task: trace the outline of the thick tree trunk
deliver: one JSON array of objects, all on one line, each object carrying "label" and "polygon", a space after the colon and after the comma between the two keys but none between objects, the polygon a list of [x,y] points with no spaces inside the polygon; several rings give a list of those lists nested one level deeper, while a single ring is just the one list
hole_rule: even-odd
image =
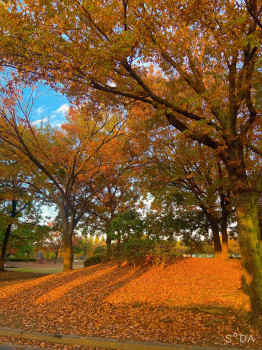
[{"label": "thick tree trunk", "polygon": [[258,216],[259,224],[260,236],[262,242],[262,204],[259,204],[258,207]]},{"label": "thick tree trunk", "polygon": [[0,271],[3,271],[4,269],[4,263],[6,252],[7,247],[9,238],[10,236],[12,224],[9,224],[6,229],[4,239],[2,245],[0,261]]},{"label": "thick tree trunk", "polygon": [[224,260],[228,260],[229,256],[228,258],[228,238],[227,229],[226,229],[222,231],[222,227],[221,226],[222,240],[222,257]]},{"label": "thick tree trunk", "polygon": [[63,256],[64,258],[63,271],[68,271],[73,269],[73,253],[72,238],[72,234],[70,234],[69,229],[67,232],[63,232],[64,234],[64,252]]},{"label": "thick tree trunk", "polygon": [[262,316],[262,251],[258,217],[257,198],[258,197],[257,193],[249,190],[244,190],[240,189],[234,193],[234,198],[238,228],[238,236],[241,253],[241,259],[243,270],[243,289],[250,296],[251,306],[254,313],[258,315]]},{"label": "thick tree trunk", "polygon": [[69,210],[68,205],[64,203],[62,206],[60,202],[58,205],[62,221],[63,236],[64,246],[64,251],[63,256],[64,260],[63,267],[63,271],[69,271],[73,269],[73,244],[72,240],[75,226],[76,226],[75,215]]},{"label": "thick tree trunk", "polygon": [[68,209],[65,207],[60,208],[60,210],[62,218],[63,235],[64,245],[64,252],[63,256],[64,260],[63,267],[63,271],[68,271],[73,269],[73,247],[72,240],[74,228],[74,219],[72,215],[71,214],[71,218],[68,213]]},{"label": "thick tree trunk", "polygon": [[222,256],[222,248],[220,239],[219,230],[219,229],[218,225],[214,225],[212,228],[212,230],[214,246],[215,257],[217,258],[221,258]]},{"label": "thick tree trunk", "polygon": [[255,315],[262,318],[262,244],[260,235],[258,213],[258,197],[261,184],[258,178],[256,183],[250,184],[246,171],[243,153],[243,146],[238,138],[237,140],[229,144],[229,157],[225,159],[225,163],[231,183],[233,201],[235,208],[238,231],[238,237],[241,255],[241,262],[243,271],[242,282],[243,290],[249,295],[252,310]]}]

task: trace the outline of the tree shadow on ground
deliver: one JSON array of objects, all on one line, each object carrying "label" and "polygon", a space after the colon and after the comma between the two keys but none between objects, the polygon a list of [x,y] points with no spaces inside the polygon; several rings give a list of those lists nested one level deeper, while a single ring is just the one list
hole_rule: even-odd
[{"label": "tree shadow on ground", "polygon": [[14,283],[18,281],[18,284],[21,280],[23,281],[35,279],[41,277],[43,277],[47,275],[46,273],[38,273],[32,272],[34,273],[29,272],[13,271],[0,271],[0,288],[7,283]]},{"label": "tree shadow on ground", "polygon": [[[54,301],[63,297],[70,293],[71,290],[77,287],[79,291],[82,285],[90,290],[99,285],[102,286],[104,291],[106,290],[105,286],[110,284],[110,288],[111,292],[119,288],[133,279],[138,277],[148,269],[147,267],[134,272],[129,277],[125,278],[125,274],[130,274],[130,267],[119,268],[114,264],[105,265],[101,264],[87,268],[74,270],[69,272],[50,275],[31,273],[13,272],[3,273],[2,280],[4,289],[0,288],[0,298],[2,297],[8,298],[7,302],[11,303],[13,297],[21,299],[27,299],[27,295],[30,294],[31,305],[33,304],[43,296],[48,294],[49,298],[43,300],[47,303],[53,293],[54,297],[51,297],[51,301]],[[115,278],[116,284],[113,289],[112,282]],[[15,287],[13,282],[18,282]],[[117,269],[119,274],[114,271]],[[10,292],[8,287],[10,283]]]}]

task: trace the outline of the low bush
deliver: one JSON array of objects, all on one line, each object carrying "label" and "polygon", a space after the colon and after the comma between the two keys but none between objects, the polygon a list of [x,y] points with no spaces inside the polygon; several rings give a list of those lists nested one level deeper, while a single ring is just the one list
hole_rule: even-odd
[{"label": "low bush", "polygon": [[96,265],[102,262],[102,257],[98,255],[95,255],[91,257],[86,259],[84,262],[84,267],[88,267],[91,266]]},{"label": "low bush", "polygon": [[151,263],[155,265],[159,265],[163,266],[170,263],[174,262],[178,255],[179,255],[177,249],[177,243],[175,242],[166,241],[162,241],[160,242],[156,242],[153,247],[152,247],[148,253]]},{"label": "low bush", "polygon": [[148,252],[151,248],[153,244],[154,243],[150,240],[144,239],[145,240],[133,239],[123,244],[122,251],[122,255],[124,259],[136,265],[140,265],[144,263],[147,260]]},{"label": "low bush", "polygon": [[96,255],[102,256],[106,254],[106,247],[104,246],[99,246],[95,248],[93,252],[94,256],[98,256]]},{"label": "low bush", "polygon": [[125,261],[133,264],[137,266],[147,263],[164,266],[172,263],[180,256],[188,252],[189,248],[185,246],[180,242],[170,241],[154,241],[150,239],[141,239],[137,238],[135,239],[131,239],[126,242],[120,244],[120,246],[116,244],[112,245],[112,254],[111,259],[117,262],[119,266]]}]

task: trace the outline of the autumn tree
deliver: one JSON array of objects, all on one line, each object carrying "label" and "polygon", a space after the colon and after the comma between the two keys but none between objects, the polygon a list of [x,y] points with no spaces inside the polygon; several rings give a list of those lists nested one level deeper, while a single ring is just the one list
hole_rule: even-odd
[{"label": "autumn tree", "polygon": [[115,146],[115,155],[119,160],[119,165],[117,169],[115,178],[98,193],[93,203],[93,207],[88,209],[83,219],[83,233],[88,233],[91,235],[99,234],[106,237],[105,239],[107,247],[107,255],[109,259],[112,252],[112,246],[111,246],[114,235],[111,230],[111,223],[118,214],[130,210],[134,210],[138,205],[139,199],[141,196],[141,188],[138,184],[138,178],[140,175],[140,169],[143,165],[141,162],[141,153],[134,143],[134,139],[136,135],[137,130],[127,121],[120,139],[119,137]]},{"label": "autumn tree", "polygon": [[63,236],[61,231],[59,230],[53,230],[51,226],[51,230],[48,235],[42,243],[42,244],[39,248],[45,251],[49,254],[49,253],[53,253],[54,255],[54,263],[58,262],[57,261],[59,252],[61,252],[63,248]]},{"label": "autumn tree", "polygon": [[[231,185],[238,226],[239,241],[241,250],[245,289],[249,293],[253,311],[261,315],[262,305],[261,241],[259,235],[257,202],[261,188],[261,176],[254,176],[244,155],[245,151],[249,151],[249,159],[262,156],[261,145],[258,137],[261,133],[260,113],[261,37],[261,2],[252,0],[240,1],[188,1],[175,3],[169,0],[157,1],[148,0],[144,1],[82,2],[75,0],[68,2],[49,0],[27,1],[18,0],[2,2],[0,6],[0,40],[2,65],[11,66],[35,78],[46,79],[52,86],[56,82],[62,85],[62,91],[85,99],[95,90],[102,93],[112,94],[112,103],[131,100],[140,101],[151,106],[156,112],[156,118],[163,115],[179,131],[213,150],[225,165]],[[99,92],[93,97],[98,100]]]},{"label": "autumn tree", "polygon": [[97,119],[92,118],[87,109],[81,111],[72,108],[65,123],[59,129],[50,125],[37,127],[30,122],[30,116],[29,112],[33,105],[28,102],[24,109],[21,100],[21,96],[9,86],[6,90],[2,90],[0,116],[0,137],[11,150],[21,157],[24,162],[28,164],[37,181],[29,184],[45,202],[55,204],[58,208],[62,224],[64,243],[64,270],[72,270],[72,260],[73,256],[72,241],[74,230],[91,204],[94,196],[115,177],[115,167],[118,163],[117,157],[112,157],[114,146],[113,139],[119,135],[123,122],[123,117],[110,114],[97,116]]}]

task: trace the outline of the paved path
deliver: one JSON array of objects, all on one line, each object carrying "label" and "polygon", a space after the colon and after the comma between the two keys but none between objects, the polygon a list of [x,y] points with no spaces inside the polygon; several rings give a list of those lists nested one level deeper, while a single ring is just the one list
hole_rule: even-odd
[{"label": "paved path", "polygon": [[4,343],[6,344],[0,344],[0,350],[39,350],[39,348],[35,348],[30,346],[18,345],[13,344],[9,343]]}]

